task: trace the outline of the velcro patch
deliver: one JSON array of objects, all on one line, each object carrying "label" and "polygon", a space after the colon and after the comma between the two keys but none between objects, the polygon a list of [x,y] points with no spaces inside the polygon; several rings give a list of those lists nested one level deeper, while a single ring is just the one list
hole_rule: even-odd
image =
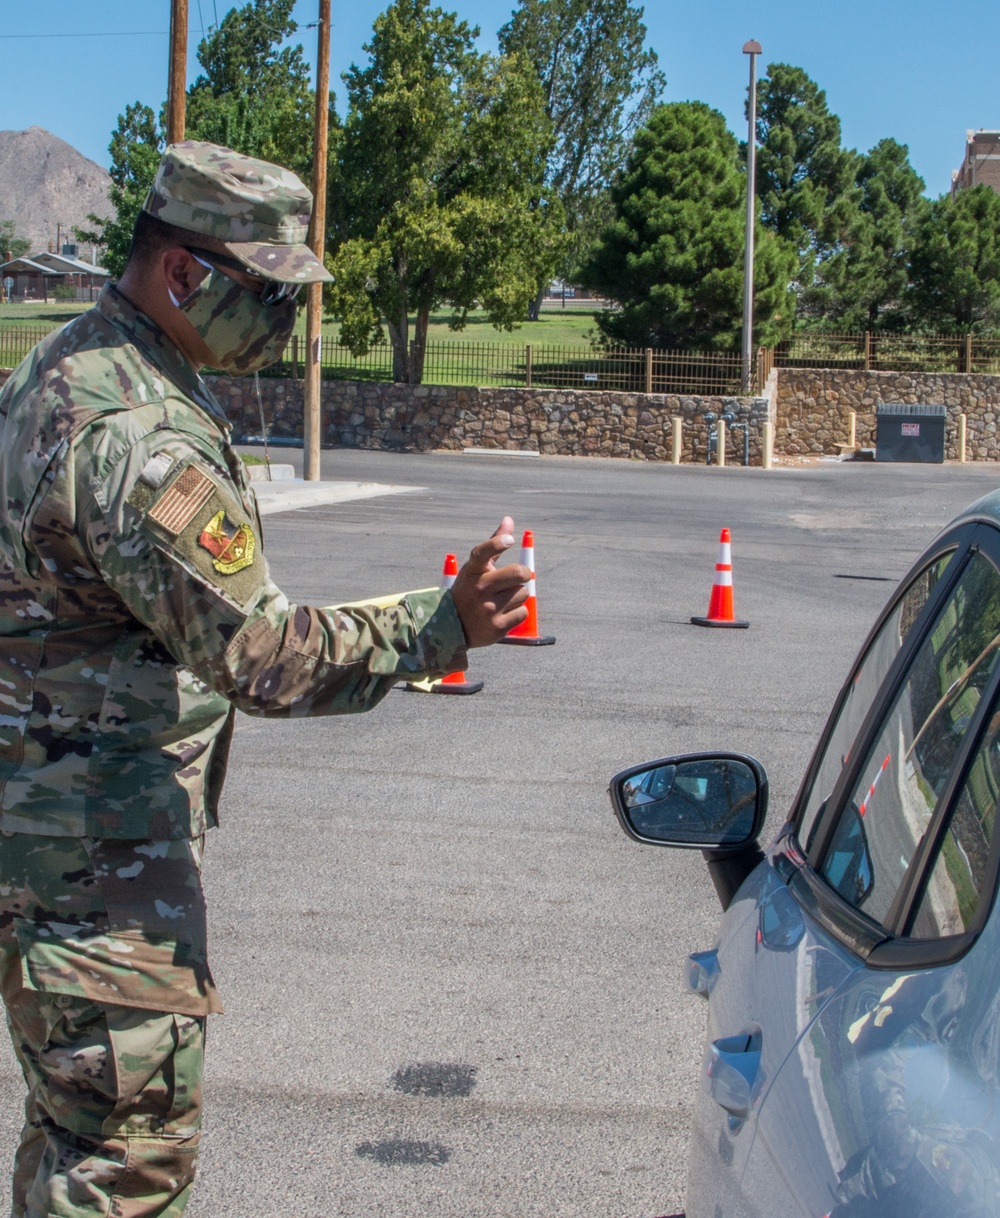
[{"label": "velcro patch", "polygon": [[182,472],[149,512],[148,517],[173,536],[180,534],[216,489],[212,480],[197,467],[190,465]]},{"label": "velcro patch", "polygon": [[[254,599],[269,577],[259,537],[255,533],[256,519],[252,508],[242,500],[239,489],[221,474],[216,479],[211,468],[191,463],[171,474],[160,490],[154,492],[139,480],[128,502],[145,514],[140,526],[160,550],[183,561],[189,574],[241,612]],[[140,486],[155,497],[150,505],[135,503],[136,493]]]},{"label": "velcro patch", "polygon": [[174,463],[174,458],[167,453],[159,453],[150,458],[146,463],[139,475],[140,480],[153,489],[157,489],[161,486]]}]

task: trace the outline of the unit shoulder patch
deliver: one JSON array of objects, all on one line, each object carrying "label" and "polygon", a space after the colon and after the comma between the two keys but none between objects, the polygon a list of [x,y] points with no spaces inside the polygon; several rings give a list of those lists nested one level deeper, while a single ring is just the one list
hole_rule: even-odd
[{"label": "unit shoulder patch", "polygon": [[175,554],[194,570],[198,579],[241,609],[248,604],[267,579],[267,567],[254,529],[252,513],[242,502],[237,489],[224,481],[218,483],[202,465],[191,463],[186,465],[158,491],[145,513],[146,527],[162,551]]},{"label": "unit shoulder patch", "polygon": [[223,575],[232,575],[252,565],[256,548],[256,539],[248,522],[233,522],[225,510],[219,510],[198,537],[198,544],[212,555],[212,566]]}]

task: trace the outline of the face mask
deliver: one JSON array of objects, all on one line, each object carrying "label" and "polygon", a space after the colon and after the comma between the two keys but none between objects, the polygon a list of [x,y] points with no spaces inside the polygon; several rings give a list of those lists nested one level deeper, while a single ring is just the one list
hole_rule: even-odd
[{"label": "face mask", "polygon": [[214,268],[210,268],[209,273],[198,287],[180,303],[170,292],[172,301],[187,317],[212,354],[212,367],[236,376],[248,375],[276,361],[281,355],[291,335],[296,320],[296,306],[293,298],[269,306],[262,303],[257,293],[244,287]]}]

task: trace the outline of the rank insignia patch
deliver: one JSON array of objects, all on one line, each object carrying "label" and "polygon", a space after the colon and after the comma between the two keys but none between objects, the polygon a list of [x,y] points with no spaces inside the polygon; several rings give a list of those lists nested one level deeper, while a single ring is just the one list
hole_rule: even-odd
[{"label": "rank insignia patch", "polygon": [[223,575],[232,575],[252,565],[257,541],[249,523],[234,524],[223,509],[215,514],[198,537],[198,544],[213,556],[212,566]]}]

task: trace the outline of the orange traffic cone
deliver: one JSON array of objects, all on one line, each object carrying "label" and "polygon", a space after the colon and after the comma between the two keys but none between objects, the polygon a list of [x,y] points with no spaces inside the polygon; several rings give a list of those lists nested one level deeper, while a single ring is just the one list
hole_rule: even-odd
[{"label": "orange traffic cone", "polygon": [[529,568],[531,573],[526,604],[528,615],[524,622],[510,630],[500,642],[505,644],[533,646],[551,645],[556,642],[555,636],[540,636],[538,626],[536,587],[535,582],[534,547],[533,532],[527,529],[523,534],[522,545],[521,563]]},{"label": "orange traffic cone", "polygon": [[[463,671],[455,671],[439,679],[428,679],[406,683],[405,688],[413,692],[424,692],[442,694],[474,694],[483,689],[483,681],[467,681],[467,673]],[[447,554],[444,563],[442,582],[442,587],[449,588],[453,585],[459,569],[456,554]]]},{"label": "orange traffic cone", "polygon": [[708,627],[729,628],[749,628],[750,622],[736,619],[734,613],[730,529],[724,528],[720,532],[719,550],[715,578],[711,592],[708,614],[704,617],[691,617],[692,624]]}]

